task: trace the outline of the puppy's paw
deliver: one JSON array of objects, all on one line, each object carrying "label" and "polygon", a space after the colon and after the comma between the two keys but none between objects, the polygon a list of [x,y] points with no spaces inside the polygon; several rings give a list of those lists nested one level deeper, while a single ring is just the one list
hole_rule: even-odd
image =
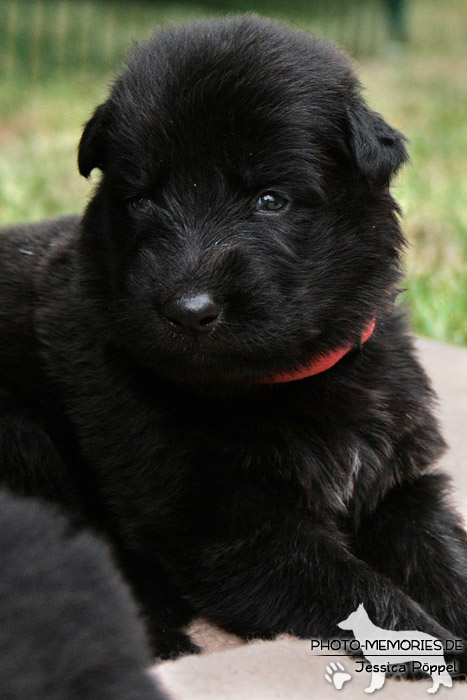
[{"label": "puppy's paw", "polygon": [[455,668],[455,672],[451,674],[453,681],[467,681],[467,656],[466,643],[464,640],[464,651],[458,654],[446,654],[446,660],[448,664],[454,664]]},{"label": "puppy's paw", "polygon": [[187,655],[201,653],[201,648],[192,640],[190,636],[183,632],[178,630],[165,630],[159,637],[155,645],[155,655],[158,660],[171,660]]}]

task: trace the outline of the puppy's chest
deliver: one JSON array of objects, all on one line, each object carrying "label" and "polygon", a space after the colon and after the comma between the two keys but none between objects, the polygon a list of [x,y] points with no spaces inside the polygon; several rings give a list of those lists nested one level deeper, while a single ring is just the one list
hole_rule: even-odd
[{"label": "puppy's chest", "polygon": [[[236,412],[214,413],[186,411],[182,409],[175,411],[161,411],[157,420],[147,424],[144,442],[113,446],[105,460],[112,470],[112,478],[104,478],[103,483],[118,510],[122,504],[113,497],[119,494],[124,483],[125,502],[124,508],[140,537],[149,538],[156,532],[165,533],[185,531],[197,536],[203,536],[215,531],[221,536],[245,531],[260,524],[266,525],[288,516],[320,519],[344,510],[359,469],[358,452],[345,449],[336,452],[311,425],[306,432],[303,425],[285,421],[270,423]],[[127,426],[125,438],[131,441],[130,431]],[[121,465],[117,471],[115,466],[119,461]]]},{"label": "puppy's chest", "polygon": [[288,425],[265,430],[254,430],[254,425],[235,434],[195,437],[188,454],[190,486],[183,493],[188,513],[204,513],[206,526],[227,530],[248,528],[256,523],[272,523],[287,517],[307,517],[317,520],[345,512],[359,480],[362,466],[359,448],[344,445],[335,450],[310,428],[305,435],[298,426]]}]

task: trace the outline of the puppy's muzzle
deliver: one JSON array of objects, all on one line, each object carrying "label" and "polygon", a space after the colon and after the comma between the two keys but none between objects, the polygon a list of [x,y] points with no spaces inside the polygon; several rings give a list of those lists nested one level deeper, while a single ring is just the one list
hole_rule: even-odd
[{"label": "puppy's muzzle", "polygon": [[182,296],[172,299],[166,303],[162,311],[164,318],[167,320],[181,332],[193,334],[204,333],[213,330],[218,324],[220,320],[222,309],[221,305],[216,302],[210,294],[206,293],[198,293],[190,295]]}]

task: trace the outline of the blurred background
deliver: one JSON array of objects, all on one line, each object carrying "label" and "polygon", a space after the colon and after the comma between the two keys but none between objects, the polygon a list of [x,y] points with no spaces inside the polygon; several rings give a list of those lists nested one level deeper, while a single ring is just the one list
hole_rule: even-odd
[{"label": "blurred background", "polygon": [[405,300],[411,306],[414,328],[420,334],[461,345],[467,345],[467,1],[463,0],[204,0],[193,1],[121,0],[0,0],[0,225],[82,211],[93,186],[79,177],[76,167],[76,149],[82,127],[96,105],[103,100],[115,70],[119,68],[134,40],[146,39],[157,25],[181,22],[196,18],[250,11],[285,20],[312,33],[332,39],[349,51],[364,85],[369,104],[409,137],[412,163],[404,169],[393,190],[402,205],[405,230],[412,245],[407,254],[408,279]]}]

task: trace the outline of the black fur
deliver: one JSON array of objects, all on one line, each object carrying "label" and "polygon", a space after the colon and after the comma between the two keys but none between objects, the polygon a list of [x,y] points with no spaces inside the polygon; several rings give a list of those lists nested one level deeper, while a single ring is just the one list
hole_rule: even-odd
[{"label": "black fur", "polygon": [[[85,177],[97,166],[104,175],[82,219],[70,218],[5,231],[1,237],[0,323],[4,404],[1,463],[3,481],[18,492],[50,498],[107,535],[143,609],[156,653],[167,656],[195,649],[181,628],[197,613],[246,638],[288,632],[305,637],[342,635],[336,625],[362,602],[378,626],[418,629],[441,637],[467,635],[467,553],[465,535],[445,495],[446,479],[430,470],[445,447],[432,411],[433,397],[428,380],[417,362],[403,316],[395,305],[404,240],[388,183],[407,158],[403,137],[366,106],[346,58],[332,46],[272,22],[245,17],[164,30],[134,52],[126,69],[84,130],[79,152],[79,167]],[[356,347],[330,370],[304,380],[282,384],[262,382],[349,342]],[[167,309],[206,297],[216,310],[197,333],[172,319]],[[275,213],[256,209],[258,197],[273,190],[289,202]],[[359,348],[363,326],[375,316],[374,336]]]},{"label": "black fur", "polygon": [[0,497],[0,607],[1,615],[0,638],[0,697],[4,700],[160,700],[164,698],[148,675],[149,658],[145,638],[136,617],[135,606],[112,563],[106,546],[88,533],[75,531],[66,520],[51,509],[30,499],[17,499],[2,493]]}]

